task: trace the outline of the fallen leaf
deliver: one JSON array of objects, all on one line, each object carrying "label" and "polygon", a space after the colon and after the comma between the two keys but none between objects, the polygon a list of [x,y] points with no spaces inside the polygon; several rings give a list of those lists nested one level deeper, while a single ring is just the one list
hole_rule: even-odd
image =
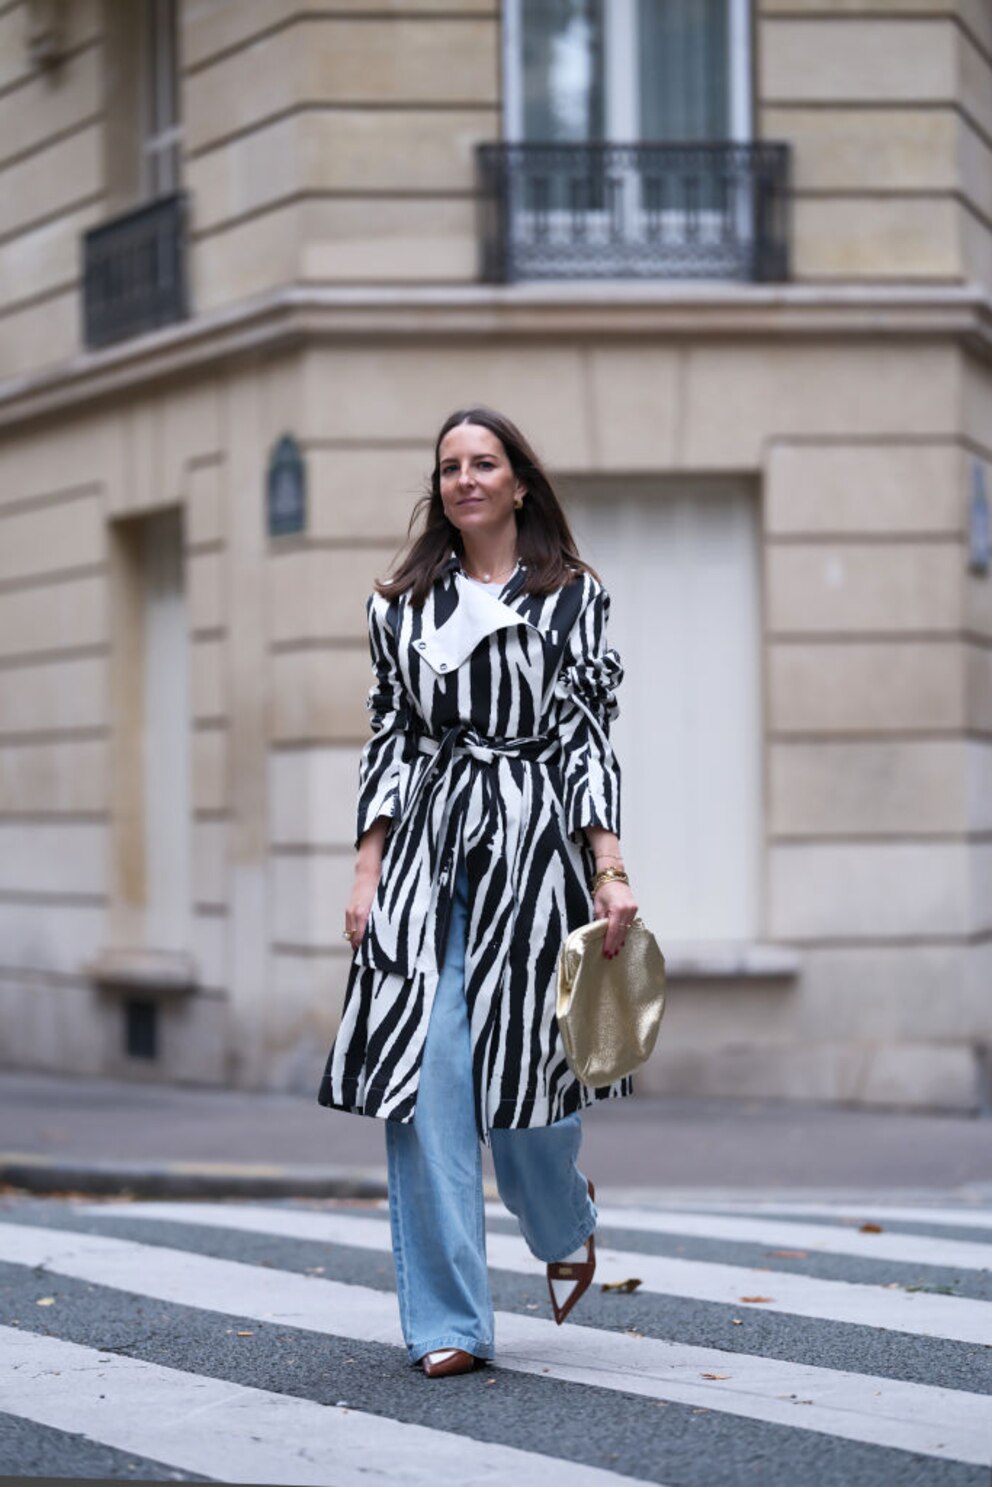
[{"label": "fallen leaf", "polygon": [[251,1336],[255,1335],[253,1330],[238,1330],[237,1335],[241,1337]]},{"label": "fallen leaf", "polygon": [[866,1233],[880,1233],[884,1232],[883,1227],[877,1223],[871,1222],[864,1222],[859,1227],[859,1232]]},{"label": "fallen leaf", "polygon": [[768,1296],[757,1295],[752,1296],[743,1296],[738,1299],[742,1302],[750,1304],[757,1304],[773,1302],[774,1298]]},{"label": "fallen leaf", "polygon": [[643,1333],[635,1329],[626,1329],[625,1333],[628,1337],[637,1338],[639,1339],[644,1337]]},{"label": "fallen leaf", "polygon": [[609,1292],[630,1294],[637,1290],[643,1282],[638,1278],[629,1278],[621,1281],[607,1282],[602,1284],[601,1289],[604,1292]]},{"label": "fallen leaf", "polygon": [[722,1380],[730,1378],[730,1375],[725,1375],[713,1372],[704,1372],[700,1375],[707,1380]]},{"label": "fallen leaf", "polygon": [[536,1311],[540,1309],[538,1303],[525,1303],[525,1309],[529,1311]]},{"label": "fallen leaf", "polygon": [[800,1250],[778,1249],[767,1252],[770,1256],[782,1258],[804,1259],[808,1257],[808,1252]]},{"label": "fallen leaf", "polygon": [[491,1386],[495,1385],[496,1381],[493,1377],[485,1381],[486,1386]]},{"label": "fallen leaf", "polygon": [[39,1299],[36,1301],[36,1305],[46,1307],[54,1305],[56,1297],[48,1296]]},{"label": "fallen leaf", "polygon": [[738,1326],[743,1325],[743,1320],[739,1318],[731,1318],[731,1324]]}]

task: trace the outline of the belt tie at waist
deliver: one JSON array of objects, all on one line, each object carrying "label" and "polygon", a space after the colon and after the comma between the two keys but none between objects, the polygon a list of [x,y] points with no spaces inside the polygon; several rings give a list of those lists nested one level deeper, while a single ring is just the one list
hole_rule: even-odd
[{"label": "belt tie at waist", "polygon": [[440,739],[423,733],[417,737],[417,748],[420,753],[435,756],[435,768],[438,756],[444,756],[445,763],[449,758],[469,756],[482,763],[492,763],[499,757],[523,758],[532,761],[551,759],[557,751],[557,743],[541,735],[502,740],[485,740],[472,729],[461,724],[447,729]]},{"label": "belt tie at waist", "polygon": [[[492,764],[500,758],[520,758],[532,762],[542,762],[555,758],[559,750],[558,740],[541,735],[516,737],[511,739],[484,739],[472,726],[462,723],[446,729],[440,739],[428,734],[419,734],[416,739],[416,751],[432,757],[404,811],[404,820],[410,820],[417,802],[424,791],[455,758],[470,757],[481,763]],[[447,788],[442,792],[447,796]]]},{"label": "belt tie at waist", "polygon": [[[432,834],[446,814],[456,775],[448,766],[456,759],[469,758],[488,766],[506,757],[541,763],[558,757],[560,740],[541,735],[508,739],[485,739],[471,726],[461,722],[445,730],[440,739],[426,733],[407,737],[411,760],[415,754],[428,755],[428,760],[390,833],[392,855],[407,864],[411,875],[385,893],[381,882],[370,920],[374,932],[366,935],[357,953],[360,964],[409,975],[418,964],[432,964],[433,949],[425,945],[425,930],[435,899],[435,875],[439,865],[419,850],[421,839]],[[436,879],[446,893],[447,868]],[[418,843],[417,850],[408,850],[411,837]]]}]

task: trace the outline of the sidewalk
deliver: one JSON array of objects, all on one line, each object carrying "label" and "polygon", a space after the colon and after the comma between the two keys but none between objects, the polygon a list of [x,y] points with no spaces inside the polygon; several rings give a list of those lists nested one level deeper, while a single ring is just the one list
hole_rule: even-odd
[{"label": "sidewalk", "polygon": [[[314,1098],[0,1071],[0,1183],[39,1192],[133,1193],[137,1196],[300,1196],[381,1197],[385,1191],[382,1123],[319,1108]],[[895,1197],[954,1194],[987,1202],[992,1196],[992,1118],[895,1113],[751,1100],[635,1099],[594,1108],[586,1114],[583,1163],[604,1195],[667,1198],[688,1194],[844,1194]]]}]

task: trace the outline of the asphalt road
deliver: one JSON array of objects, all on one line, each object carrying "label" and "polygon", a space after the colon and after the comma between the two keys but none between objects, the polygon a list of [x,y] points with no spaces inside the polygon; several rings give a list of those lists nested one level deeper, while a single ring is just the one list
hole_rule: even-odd
[{"label": "asphalt road", "polygon": [[806,1204],[756,1194],[744,1201],[601,1207],[599,1279],[640,1279],[633,1294],[590,1292],[562,1330],[550,1321],[541,1267],[530,1261],[505,1211],[489,1213],[490,1262],[497,1316],[497,1362],[461,1379],[431,1381],[409,1365],[400,1346],[386,1215],[381,1203],[91,1203],[9,1197],[0,1203],[0,1450],[4,1473],[34,1476],[323,1483],[463,1481],[584,1487],[633,1479],[676,1487],[894,1487],[990,1487],[992,1428],[992,1205],[945,1200],[932,1206],[871,1202]]}]

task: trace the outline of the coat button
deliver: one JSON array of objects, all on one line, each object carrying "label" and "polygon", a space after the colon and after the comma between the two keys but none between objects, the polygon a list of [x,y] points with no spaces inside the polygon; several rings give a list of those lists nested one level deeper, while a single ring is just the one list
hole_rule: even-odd
[{"label": "coat button", "polygon": [[447,663],[441,662],[438,667],[438,671],[443,671],[447,670]]},{"label": "coat button", "polygon": [[426,641],[420,640],[415,643],[417,649],[422,651],[426,649]]}]

